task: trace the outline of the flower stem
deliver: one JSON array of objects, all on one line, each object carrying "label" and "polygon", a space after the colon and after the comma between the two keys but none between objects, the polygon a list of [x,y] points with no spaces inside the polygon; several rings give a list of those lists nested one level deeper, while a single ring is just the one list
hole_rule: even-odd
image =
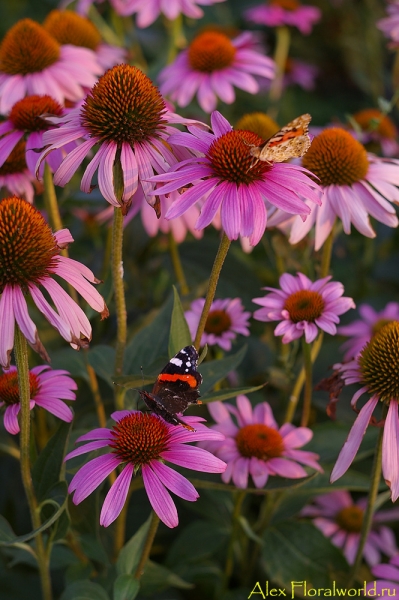
[{"label": "flower stem", "polygon": [[[20,464],[22,480],[29,507],[33,529],[36,530],[41,526],[40,513],[36,498],[31,475],[30,454],[30,388],[27,343],[25,338],[16,324],[15,334],[14,349],[18,372],[18,381],[20,400]],[[40,533],[35,536],[36,552],[42,588],[43,600],[52,600],[51,582],[49,568],[49,556],[44,545],[42,534]]]},{"label": "flower stem", "polygon": [[221,593],[220,597],[224,595],[228,587],[229,581],[233,572],[234,566],[234,550],[237,540],[238,533],[240,528],[239,518],[241,514],[242,505],[247,494],[246,490],[240,490],[235,493],[234,507],[232,517],[232,528],[229,542],[227,550],[226,560],[223,578],[222,588],[223,592]]},{"label": "flower stem", "polygon": [[309,421],[311,408],[312,394],[312,363],[311,350],[312,346],[306,342],[304,336],[302,345],[304,361],[305,379],[305,383],[304,398],[302,414],[300,426],[304,427],[308,426]]},{"label": "flower stem", "polygon": [[331,261],[333,243],[334,239],[334,227],[333,227],[325,242],[323,246],[323,250],[321,259],[320,272],[320,278],[326,277],[329,273]]},{"label": "flower stem", "polygon": [[[112,244],[112,271],[117,323],[117,337],[114,372],[117,376],[122,374],[127,335],[127,317],[125,295],[124,290],[122,246],[123,248],[123,219],[122,210],[116,207],[114,210],[113,229]],[[115,403],[118,410],[123,410],[124,389],[120,386],[115,386]]]},{"label": "flower stem", "polygon": [[183,269],[177,244],[172,232],[169,232],[169,247],[172,263],[177,281],[180,287],[181,294],[186,296],[189,292],[189,289],[186,280]]},{"label": "flower stem", "polygon": [[52,227],[55,231],[61,230],[63,226],[59,210],[58,202],[55,190],[52,173],[49,166],[47,162],[45,162],[44,169],[43,183],[44,187],[44,200],[46,209],[48,213],[50,222]]},{"label": "flower stem", "polygon": [[142,553],[140,560],[135,573],[134,577],[139,580],[143,574],[145,565],[149,557],[150,553],[155,537],[158,527],[160,520],[154,511],[152,511],[151,521],[150,526],[145,544]]},{"label": "flower stem", "polygon": [[200,345],[202,336],[204,332],[206,323],[210,308],[214,299],[215,294],[218,282],[223,264],[230,246],[231,242],[224,232],[215,258],[210,277],[204,305],[201,315],[196,334],[194,342],[194,345],[198,351]]},{"label": "flower stem", "polygon": [[[372,525],[375,506],[381,476],[382,458],[382,447],[384,427],[381,427],[380,429],[375,451],[372,471],[370,475],[370,487],[368,497],[366,510],[363,519],[359,543],[356,556],[349,575],[348,588],[351,587],[356,578],[362,559],[364,547],[370,532]],[[388,406],[384,404],[382,417],[385,418],[387,412]]]},{"label": "flower stem", "polygon": [[168,32],[169,38],[169,46],[167,56],[167,65],[173,62],[178,52],[182,49],[187,45],[187,41],[184,34],[183,25],[183,21],[182,14],[179,14],[175,19],[171,20],[165,19],[165,25]]},{"label": "flower stem", "polygon": [[271,117],[275,118],[278,111],[278,104],[282,94],[283,88],[283,82],[287,59],[288,58],[290,43],[290,32],[288,27],[284,26],[280,26],[276,28],[276,46],[274,55],[274,59],[277,67],[275,77],[272,81],[269,94],[271,106],[268,112]]}]

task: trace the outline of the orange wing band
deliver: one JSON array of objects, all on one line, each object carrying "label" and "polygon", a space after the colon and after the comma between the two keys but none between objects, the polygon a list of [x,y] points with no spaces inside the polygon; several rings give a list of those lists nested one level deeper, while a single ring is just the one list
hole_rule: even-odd
[{"label": "orange wing band", "polygon": [[190,387],[195,388],[197,387],[197,382],[196,378],[192,375],[188,374],[167,374],[163,373],[165,374],[160,374],[157,379],[157,380],[161,382],[168,381],[183,381],[187,382]]}]

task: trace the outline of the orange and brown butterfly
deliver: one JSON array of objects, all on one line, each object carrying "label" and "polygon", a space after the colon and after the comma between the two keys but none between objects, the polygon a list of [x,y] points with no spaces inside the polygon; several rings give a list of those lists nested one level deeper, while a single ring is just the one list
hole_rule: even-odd
[{"label": "orange and brown butterfly", "polygon": [[311,139],[308,132],[308,127],[311,120],[311,115],[307,113],[298,117],[286,125],[279,131],[259,146],[252,146],[250,149],[250,155],[254,157],[253,165],[260,161],[271,163],[278,162],[282,162],[291,158],[295,158],[303,156],[307,151],[311,144]]}]

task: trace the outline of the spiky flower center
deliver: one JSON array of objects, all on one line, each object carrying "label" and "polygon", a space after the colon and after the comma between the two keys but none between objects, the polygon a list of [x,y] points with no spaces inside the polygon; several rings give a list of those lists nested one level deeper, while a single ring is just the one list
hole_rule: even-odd
[{"label": "spiky flower center", "polygon": [[50,125],[41,117],[44,115],[51,115],[60,116],[62,113],[62,108],[58,102],[48,95],[32,95],[26,97],[15,103],[11,110],[8,118],[12,122],[16,129],[24,131],[44,131],[48,129]]},{"label": "spiky flower center", "polygon": [[321,185],[325,186],[332,185],[350,185],[363,179],[366,175],[368,170],[369,164],[366,151],[362,144],[356,140],[350,133],[340,128],[331,128],[324,131],[315,137],[310,148],[304,157],[302,162],[303,166],[313,172],[320,180]]},{"label": "spiky flower center", "polygon": [[257,135],[249,131],[235,130],[222,135],[213,142],[208,151],[207,156],[211,162],[215,176],[228,182],[233,182],[237,184],[249,184],[263,179],[265,173],[269,171],[272,167],[266,162],[258,161],[254,162],[253,158],[250,154],[250,147],[260,145],[263,140]]},{"label": "spiky flower center", "polygon": [[124,417],[116,424],[112,427],[113,441],[109,444],[115,454],[124,462],[130,462],[137,466],[150,463],[151,461],[160,459],[160,454],[168,448],[169,442],[169,434],[167,426],[158,417],[151,413],[141,413],[137,412],[128,415]]},{"label": "spiky flower center", "polygon": [[9,75],[25,75],[40,72],[57,62],[60,55],[60,47],[58,43],[42,26],[30,19],[23,19],[15,24],[6,34],[0,46],[0,71]]},{"label": "spiky flower center", "polygon": [[284,308],[288,312],[293,323],[297,323],[302,321],[313,322],[322,315],[325,304],[323,297],[318,292],[311,290],[301,290],[291,294],[285,301]]},{"label": "spiky flower center", "polygon": [[370,393],[378,396],[381,401],[399,400],[399,321],[392,321],[384,326],[380,331],[375,334],[362,350],[358,359],[360,370],[362,383],[367,386]]},{"label": "spiky flower center", "polygon": [[396,128],[392,120],[377,109],[365,109],[354,114],[353,118],[363,131],[371,132],[375,132],[384,137],[393,139],[397,137]]},{"label": "spiky flower center", "polygon": [[29,284],[38,284],[41,278],[48,277],[54,270],[57,263],[55,257],[60,252],[50,228],[39,211],[25,200],[15,197],[9,197],[0,201],[0,294],[6,284],[21,287],[25,293],[28,288]]},{"label": "spiky flower center", "polygon": [[[0,375],[0,401],[8,405],[18,404],[20,402],[20,398],[18,380],[18,372],[15,370]],[[39,379],[36,375],[29,371],[30,395],[30,399],[34,399],[38,392],[40,387]]]},{"label": "spiky flower center", "polygon": [[372,335],[374,335],[380,331],[385,325],[392,322],[392,319],[378,319],[380,320],[376,321],[372,327]]},{"label": "spiky flower center", "polygon": [[209,312],[206,322],[205,327],[205,332],[211,334],[220,335],[224,332],[229,330],[231,326],[232,321],[229,315],[226,311],[222,310],[214,310]]},{"label": "spiky flower center", "polygon": [[106,72],[94,86],[87,96],[81,111],[81,122],[91,135],[98,137],[101,142],[110,141],[117,143],[126,142],[130,144],[145,141],[157,136],[165,121],[162,117],[166,109],[164,101],[159,91],[145,74],[138,68],[124,64],[114,67]]},{"label": "spiky flower center", "polygon": [[[26,144],[24,140],[20,140],[13,149],[4,163],[0,168],[0,176],[4,176],[22,173],[27,169],[25,154],[25,150]],[[0,231],[1,229],[1,223],[0,225]]]},{"label": "spiky flower center", "polygon": [[246,130],[254,133],[264,140],[268,139],[277,132],[280,128],[274,120],[265,113],[261,112],[253,112],[244,115],[237,123],[236,129]]},{"label": "spiky flower center", "polygon": [[364,511],[359,507],[354,505],[346,507],[339,511],[335,517],[335,520],[339,527],[349,533],[360,533],[362,526]]},{"label": "spiky flower center", "polygon": [[227,36],[222,33],[214,31],[205,31],[196,37],[190,45],[188,52],[188,57],[190,65],[194,70],[207,73],[211,73],[228,67],[232,64],[236,51],[235,47]]},{"label": "spiky flower center", "polygon": [[101,36],[99,32],[92,22],[88,19],[73,12],[68,10],[61,11],[59,10],[52,10],[44,21],[43,26],[46,30],[51,35],[62,45],[69,44],[80,47],[84,47],[94,51],[101,42]]},{"label": "spiky flower center", "polygon": [[239,430],[235,438],[239,452],[244,457],[248,458],[255,457],[265,461],[271,458],[280,457],[284,450],[284,443],[281,434],[274,428],[261,424],[251,424],[243,427]]},{"label": "spiky flower center", "polygon": [[300,6],[300,3],[296,0],[271,0],[270,4],[275,5],[273,6],[278,6],[288,11],[293,11],[297,10]]}]

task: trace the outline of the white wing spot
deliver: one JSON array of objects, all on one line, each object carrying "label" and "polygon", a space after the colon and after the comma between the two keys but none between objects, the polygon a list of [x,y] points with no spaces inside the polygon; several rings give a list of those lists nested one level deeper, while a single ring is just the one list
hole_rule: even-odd
[{"label": "white wing spot", "polygon": [[183,366],[182,365],[183,361],[175,357],[171,359],[170,362],[171,363],[179,367]]}]

